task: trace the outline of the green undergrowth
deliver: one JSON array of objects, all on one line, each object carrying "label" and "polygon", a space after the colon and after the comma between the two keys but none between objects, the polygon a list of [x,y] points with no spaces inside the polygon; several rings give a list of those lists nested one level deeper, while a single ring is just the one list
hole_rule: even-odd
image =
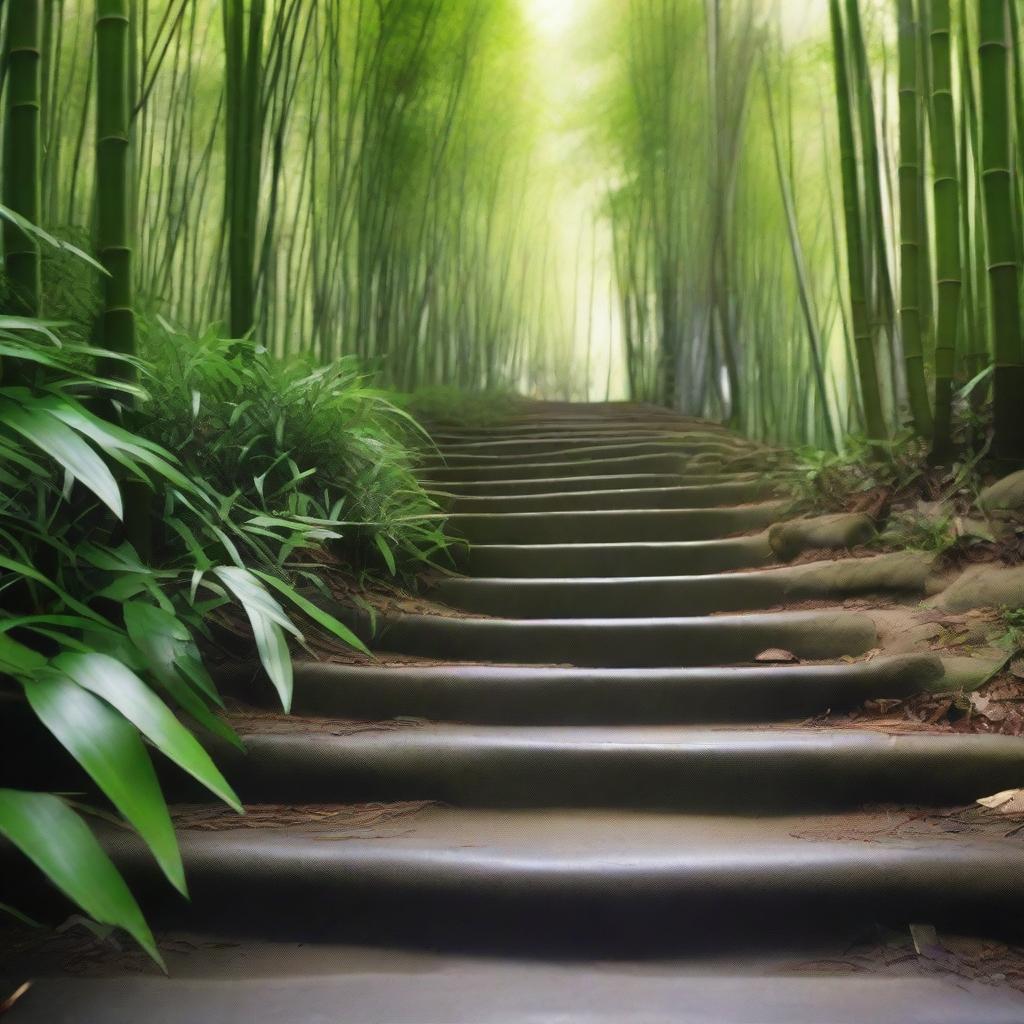
[{"label": "green undergrowth", "polygon": [[842,453],[800,448],[778,476],[780,485],[788,489],[793,498],[793,511],[801,514],[860,513],[869,515],[880,529],[879,547],[931,551],[951,562],[994,561],[1016,564],[1024,558],[1024,523],[1011,517],[989,514],[978,505],[983,488],[1006,470],[990,459],[991,436],[984,408],[976,410],[961,401],[957,454],[948,465],[934,465],[929,458],[929,444],[908,431],[887,442],[874,442],[862,437],[850,437]]},{"label": "green undergrowth", "polygon": [[412,414],[428,423],[437,423],[471,427],[487,427],[499,423],[521,407],[524,399],[512,392],[496,389],[477,391],[465,391],[456,387],[437,386],[419,389],[405,397],[405,406]]},{"label": "green undergrowth", "polygon": [[[206,656],[228,631],[245,634],[287,710],[292,692],[291,650],[307,645],[310,630],[329,633],[334,641],[362,649],[362,643],[317,600],[326,573],[339,568],[355,576],[400,579],[445,553],[441,516],[412,476],[411,442],[422,433],[412,418],[350,361],[316,369],[299,362],[277,363],[255,343],[223,340],[212,330],[195,339],[159,320],[145,326],[145,358],[128,357],[83,344],[66,324],[5,315],[0,318],[0,647],[0,768],[0,833],[40,868],[52,884],[100,924],[124,928],[158,961],[160,956],[134,897],[84,821],[113,811],[140,835],[173,888],[188,893],[181,858],[153,761],[154,749],[238,811],[239,801],[193,732],[197,726],[238,746],[238,738],[218,712],[224,706]],[[73,801],[32,786],[61,746],[90,778],[89,795]]]},{"label": "green undergrowth", "polygon": [[320,529],[333,557],[359,574],[405,577],[415,572],[424,564],[445,556],[446,546],[439,509],[414,477],[415,449],[430,441],[424,431],[393,394],[377,386],[354,358],[343,358],[325,367],[303,359],[276,360],[255,342],[224,339],[213,329],[194,339],[158,318],[145,324],[143,351],[153,364],[151,415],[140,426],[144,433],[177,452],[190,473],[202,476],[220,493],[263,513],[259,526],[270,531],[281,526],[272,520],[303,521]]}]

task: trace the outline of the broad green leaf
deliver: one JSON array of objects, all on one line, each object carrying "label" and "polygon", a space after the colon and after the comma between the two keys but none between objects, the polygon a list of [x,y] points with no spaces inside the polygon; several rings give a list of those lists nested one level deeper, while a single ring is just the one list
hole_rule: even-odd
[{"label": "broad green leaf", "polygon": [[215,715],[197,692],[183,679],[169,675],[160,682],[180,708],[200,725],[240,750],[245,750],[244,744],[231,727],[223,720]]},{"label": "broad green leaf", "polygon": [[12,462],[37,476],[49,478],[52,473],[40,463],[27,457],[24,453],[5,443],[3,439],[0,439],[0,460]]},{"label": "broad green leaf", "polygon": [[185,544],[196,566],[196,571],[202,571],[208,569],[212,564],[192,530],[179,518],[175,516],[165,516],[165,522],[172,527]]},{"label": "broad green leaf", "polygon": [[179,488],[191,491],[195,490],[195,484],[172,464],[174,457],[159,445],[93,415],[76,403],[54,396],[39,400],[39,404],[52,416],[90,439],[113,457],[117,458],[124,453],[158,473]]},{"label": "broad green leaf", "polygon": [[379,533],[375,533],[374,538],[375,544],[383,557],[391,575],[396,575],[397,569],[394,556],[384,537]]},{"label": "broad green leaf", "polygon": [[58,349],[62,346],[59,337],[49,328],[53,325],[45,321],[32,317],[5,315],[0,315],[0,332],[11,332],[11,337],[17,337],[17,332],[24,331],[44,334]]},{"label": "broad green leaf", "polygon": [[213,570],[215,574],[235,596],[247,611],[252,609],[297,636],[301,634],[290,620],[280,605],[266,589],[255,575],[247,569],[230,566],[221,566]]},{"label": "broad green leaf", "polygon": [[64,675],[54,671],[45,676],[21,680],[28,700],[38,718],[75,759],[146,842],[167,878],[183,894],[187,893],[182,863],[170,817],[149,756],[135,727],[111,707]]},{"label": "broad green leaf", "polygon": [[6,220],[14,224],[26,234],[33,237],[49,246],[69,253],[93,267],[105,276],[110,276],[108,271],[99,262],[79,248],[64,240],[50,234],[14,210],[0,203],[0,219]]},{"label": "broad green leaf", "polygon": [[52,794],[0,789],[0,832],[45,874],[56,887],[99,923],[120,927],[127,931],[158,964],[164,966],[151,933],[138,906],[123,879],[88,827],[74,811]]},{"label": "broad green leaf", "polygon": [[254,569],[255,574],[282,594],[315,621],[333,633],[342,640],[363,653],[370,654],[369,650],[356,634],[337,619],[304,597],[286,583],[268,573]]},{"label": "broad green leaf", "polygon": [[[173,614],[155,605],[141,601],[128,601],[122,609],[129,637],[143,654],[155,676],[166,685],[168,679],[180,680],[179,672],[183,671],[185,677],[196,682],[209,698],[218,704],[223,703],[209,677],[195,671],[194,664],[202,664],[199,652],[186,625]],[[182,665],[187,660],[187,668]]]},{"label": "broad green leaf", "polygon": [[[70,379],[63,377],[47,386],[52,390],[59,390],[86,382],[101,388],[144,399],[149,396],[145,389],[128,381],[115,380],[84,371],[77,365],[72,365],[68,357],[72,354],[86,355],[93,359],[114,356],[103,351],[82,346],[67,347],[62,345],[56,350],[44,350],[22,339],[13,342],[0,340],[0,357],[23,361],[59,370],[66,374],[74,374]],[[37,330],[47,334],[55,344],[60,345],[59,339],[49,331],[41,321],[37,321]]]},{"label": "broad green leaf", "polygon": [[0,554],[0,567],[23,576],[36,582],[55,593],[67,606],[80,614],[96,622],[102,627],[109,627],[109,623],[97,613],[49,580],[34,568],[26,563],[15,561]]},{"label": "broad green leaf", "polygon": [[213,569],[215,573],[243,606],[250,621],[261,663],[278,692],[284,711],[290,710],[293,684],[292,664],[282,626],[301,639],[301,635],[272,596],[266,590],[255,576],[247,570],[224,566]]},{"label": "broad green leaf", "polygon": [[133,573],[127,573],[117,577],[107,586],[96,592],[96,596],[119,602],[123,602],[148,591],[150,582],[149,578]]},{"label": "broad green leaf", "polygon": [[128,572],[148,575],[152,575],[152,570],[143,564],[133,546],[127,542],[123,542],[115,548],[85,542],[76,548],[76,554],[97,568],[112,572]]},{"label": "broad green leaf", "polygon": [[293,690],[293,669],[290,654],[284,633],[278,625],[265,617],[247,608],[254,636],[261,662],[279,695],[283,710],[290,713]]},{"label": "broad green leaf", "polygon": [[81,616],[54,614],[45,614],[41,615],[29,615],[14,617],[0,617],[0,633],[23,626],[35,623],[43,623],[55,626],[65,626],[73,628],[88,629],[96,629],[96,623]]},{"label": "broad green leaf", "polygon": [[46,659],[42,654],[10,638],[4,633],[0,633],[0,673],[6,673],[12,675],[21,675],[33,672],[45,665]]},{"label": "broad green leaf", "polygon": [[138,728],[162,753],[236,810],[242,810],[239,800],[201,745],[142,680],[123,664],[104,654],[61,654],[53,662],[54,667],[63,672],[81,686],[107,701]]},{"label": "broad green leaf", "polygon": [[93,492],[120,519],[124,518],[120,492],[116,481],[106,464],[84,440],[64,423],[45,412],[38,411],[32,407],[20,406],[6,400],[0,400],[0,422],[24,436],[56,461],[70,474]]}]

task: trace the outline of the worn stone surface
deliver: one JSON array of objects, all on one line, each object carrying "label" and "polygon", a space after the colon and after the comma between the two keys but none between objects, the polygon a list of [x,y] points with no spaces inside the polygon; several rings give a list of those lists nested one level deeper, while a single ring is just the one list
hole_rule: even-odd
[{"label": "worn stone surface", "polygon": [[955,613],[977,608],[1024,607],[1024,566],[1009,567],[990,564],[980,564],[967,569],[928,603]]},{"label": "worn stone surface", "polygon": [[980,495],[978,504],[982,508],[989,511],[1001,510],[1024,511],[1024,470],[1020,470],[1001,479],[983,490]]},{"label": "worn stone surface", "polygon": [[803,551],[815,549],[837,549],[848,548],[867,543],[877,535],[873,521],[867,515],[841,513],[831,515],[792,520],[774,525],[769,531],[769,541],[774,552],[781,561],[788,562],[799,556]]}]

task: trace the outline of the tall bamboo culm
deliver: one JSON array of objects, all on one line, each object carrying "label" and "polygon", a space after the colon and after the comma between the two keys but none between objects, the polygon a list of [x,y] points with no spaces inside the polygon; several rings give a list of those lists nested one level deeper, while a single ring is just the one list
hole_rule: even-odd
[{"label": "tall bamboo culm", "polygon": [[[99,329],[101,344],[115,352],[131,354],[135,351],[130,203],[129,152],[130,115],[128,70],[129,52],[129,0],[96,0],[96,58],[97,80],[96,129],[96,247],[99,260],[108,273],[104,278],[104,296]],[[118,361],[107,369],[112,375],[125,376],[128,364]]]},{"label": "tall bamboo culm", "polygon": [[898,0],[899,40],[899,143],[900,277],[900,320],[906,368],[908,398],[915,432],[922,437],[931,437],[932,419],[924,368],[924,353],[920,313],[919,264],[921,248],[920,233],[919,188],[923,170],[918,144],[920,132],[920,100],[917,88],[918,74],[917,27],[913,0]]},{"label": "tall bamboo culm", "polygon": [[931,85],[931,143],[932,149],[937,293],[937,312],[935,338],[935,388],[932,457],[935,462],[947,462],[952,452],[952,394],[962,286],[959,209],[960,193],[951,71],[951,20],[949,0],[931,0],[930,51]]},{"label": "tall bamboo culm", "polygon": [[249,0],[247,19],[245,0],[226,0],[223,9],[226,68],[225,179],[225,209],[227,214],[230,300],[229,329],[232,337],[241,338],[253,328],[255,317],[255,279],[257,216],[262,144],[261,101],[262,79],[261,73],[263,28],[265,13],[264,0]]},{"label": "tall bamboo culm", "polygon": [[[18,0],[7,4],[6,60],[7,66],[6,111],[4,142],[3,203],[33,223],[39,223],[40,174],[41,0]],[[5,220],[3,234],[6,272],[9,291],[8,309],[11,313],[31,316],[39,313],[40,295],[40,262],[38,242],[13,224]]]},{"label": "tall bamboo culm", "polygon": [[994,450],[997,456],[1009,459],[1024,459],[1024,419],[1020,407],[1024,392],[1024,359],[1019,292],[1018,241],[1015,236],[1013,210],[1015,197],[1012,175],[1007,26],[1009,17],[1005,0],[979,0],[979,58],[981,93],[981,167],[988,248],[988,274],[992,313],[994,348]]},{"label": "tall bamboo culm", "polygon": [[853,123],[845,37],[838,0],[830,0],[830,15],[833,45],[835,85],[839,130],[839,140],[850,306],[858,374],[864,409],[866,430],[872,440],[883,440],[888,434],[882,408],[876,356],[870,323],[865,275],[864,230],[863,206],[858,186],[857,155]]}]

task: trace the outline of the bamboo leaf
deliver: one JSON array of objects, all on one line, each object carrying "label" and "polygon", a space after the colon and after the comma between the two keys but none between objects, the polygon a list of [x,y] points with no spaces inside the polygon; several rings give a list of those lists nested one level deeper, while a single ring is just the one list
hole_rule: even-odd
[{"label": "bamboo leaf", "polygon": [[25,437],[56,461],[72,476],[93,492],[120,519],[124,517],[120,492],[116,481],[104,462],[86,442],[67,426],[47,413],[0,399],[0,422]]},{"label": "bamboo leaf", "polygon": [[301,636],[279,605],[252,573],[244,569],[222,566],[212,570],[244,607],[252,627],[261,663],[278,692],[284,711],[290,710],[293,682],[292,664],[283,630],[287,630],[297,636]]},{"label": "bamboo leaf", "polygon": [[103,274],[109,276],[105,268],[98,262],[82,250],[72,244],[50,234],[7,206],[0,204],[0,218],[17,226],[20,230],[53,248],[70,253]]},{"label": "bamboo leaf", "polygon": [[144,682],[122,663],[102,653],[59,655],[52,664],[84,688],[104,699],[136,726],[161,752],[235,810],[242,811],[239,800],[201,745]]},{"label": "bamboo leaf", "polygon": [[135,828],[149,847],[168,880],[183,894],[187,893],[181,859],[170,818],[149,756],[134,726],[108,705],[79,686],[65,675],[53,671],[45,676],[21,680],[29,703],[38,718],[84,769],[114,805]]},{"label": "bamboo leaf", "polygon": [[0,832],[40,869],[55,886],[99,923],[124,928],[160,966],[164,966],[151,933],[137,904],[121,876],[82,819],[57,797],[50,794],[0,789]]},{"label": "bamboo leaf", "polygon": [[366,654],[370,653],[363,642],[347,627],[337,619],[304,597],[286,583],[270,574],[256,569],[256,574],[268,584],[276,589],[315,621],[354,648]]}]

